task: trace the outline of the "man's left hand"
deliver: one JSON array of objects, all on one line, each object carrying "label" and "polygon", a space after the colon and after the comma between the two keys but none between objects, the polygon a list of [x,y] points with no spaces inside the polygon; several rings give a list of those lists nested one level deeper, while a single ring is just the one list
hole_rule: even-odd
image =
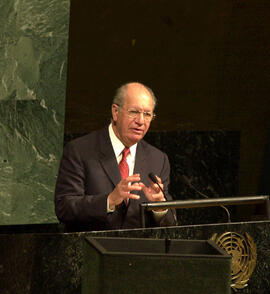
[{"label": "man's left hand", "polygon": [[[150,202],[166,201],[165,200],[163,193],[157,184],[156,184],[151,181],[149,187],[146,186],[142,183],[140,183],[140,184],[145,195]],[[161,180],[157,175],[158,182],[162,189],[163,189],[163,185]]]}]

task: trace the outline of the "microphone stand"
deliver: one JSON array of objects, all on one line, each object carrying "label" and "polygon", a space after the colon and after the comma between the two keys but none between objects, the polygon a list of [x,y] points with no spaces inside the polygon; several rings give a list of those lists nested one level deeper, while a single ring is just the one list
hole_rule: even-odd
[{"label": "microphone stand", "polygon": [[[193,186],[188,178],[184,175],[180,176],[182,180],[182,182],[183,182],[187,185],[197,193],[203,197],[207,199],[211,199],[210,197],[204,194],[198,190]],[[220,207],[222,207],[225,211],[227,215],[227,222],[230,223],[231,223],[231,216],[229,210],[224,205],[220,205]]]}]

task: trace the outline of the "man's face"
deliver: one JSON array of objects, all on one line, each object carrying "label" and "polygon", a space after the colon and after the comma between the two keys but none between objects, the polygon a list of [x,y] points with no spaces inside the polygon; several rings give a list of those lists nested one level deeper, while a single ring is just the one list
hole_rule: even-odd
[{"label": "man's face", "polygon": [[112,106],[113,128],[116,135],[121,141],[125,146],[129,147],[140,141],[144,136],[147,132],[150,126],[151,120],[147,121],[142,112],[135,117],[131,117],[137,111],[153,114],[154,104],[153,100],[149,92],[143,86],[136,84],[129,86],[126,92],[123,105],[120,107],[114,104]]}]

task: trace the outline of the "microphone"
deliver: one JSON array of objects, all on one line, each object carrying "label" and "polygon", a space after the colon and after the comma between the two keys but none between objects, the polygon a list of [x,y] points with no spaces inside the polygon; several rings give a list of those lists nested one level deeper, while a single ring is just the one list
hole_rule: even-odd
[{"label": "microphone", "polygon": [[[166,200],[166,197],[163,189],[160,185],[156,176],[153,172],[150,172],[148,175],[148,176],[152,181],[153,182],[158,185],[158,186],[163,194],[163,195]],[[176,225],[178,225],[176,214],[175,210],[172,210],[173,217]]]},{"label": "microphone", "polygon": [[164,191],[160,185],[157,178],[153,172],[150,172],[148,175],[151,180],[156,184],[157,184],[160,189],[161,190],[163,194],[165,199],[166,199],[164,192]]},{"label": "microphone", "polygon": [[[191,183],[190,179],[189,179],[184,175],[180,175],[180,177],[183,183],[184,183],[197,193],[203,197],[209,199],[210,197],[204,194],[195,188]],[[232,222],[231,221],[231,218],[229,210],[224,205],[220,205],[220,207],[221,207],[226,211],[228,223]]]}]

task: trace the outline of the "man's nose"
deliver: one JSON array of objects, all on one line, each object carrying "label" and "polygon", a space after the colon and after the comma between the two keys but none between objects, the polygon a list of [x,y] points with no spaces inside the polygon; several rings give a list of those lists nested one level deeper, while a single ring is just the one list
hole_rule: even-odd
[{"label": "man's nose", "polygon": [[143,124],[145,122],[144,113],[142,112],[140,112],[136,118],[136,122],[137,122],[141,124]]}]

